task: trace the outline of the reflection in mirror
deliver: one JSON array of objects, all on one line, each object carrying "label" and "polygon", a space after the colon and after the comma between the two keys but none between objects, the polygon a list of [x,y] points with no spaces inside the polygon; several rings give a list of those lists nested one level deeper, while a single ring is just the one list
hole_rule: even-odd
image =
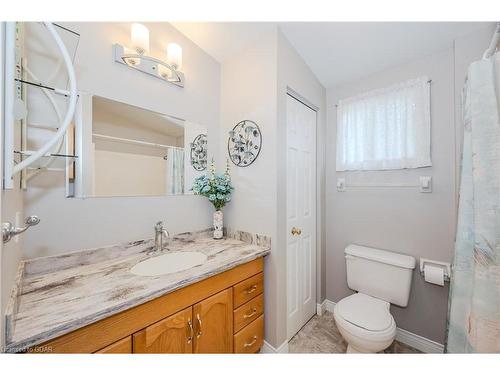
[{"label": "reflection in mirror", "polygon": [[[93,166],[90,178],[92,183],[87,185],[91,190],[91,196],[99,197],[122,196],[147,196],[178,195],[188,193],[193,179],[199,175],[199,166],[206,163],[206,128],[174,117],[122,103],[95,95],[92,99],[92,141],[90,145],[89,164]],[[205,138],[205,162],[200,154],[196,162],[196,166],[192,165],[191,154],[193,139],[201,133]],[[203,151],[198,148],[198,154]]]},{"label": "reflection in mirror", "polygon": [[190,148],[191,150],[190,154],[191,164],[196,171],[202,171],[206,169],[207,165],[207,138],[206,134],[198,134],[190,144]]}]

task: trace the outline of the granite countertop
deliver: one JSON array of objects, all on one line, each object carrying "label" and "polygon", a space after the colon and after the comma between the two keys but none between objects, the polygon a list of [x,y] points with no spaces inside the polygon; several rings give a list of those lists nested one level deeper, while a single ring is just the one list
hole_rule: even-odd
[{"label": "granite countertop", "polygon": [[[20,265],[16,282],[6,313],[6,351],[15,352],[44,342],[194,283],[266,255],[270,252],[270,241],[268,237],[238,231],[231,233],[221,241],[210,238],[211,232],[207,230],[194,233],[186,233],[174,236],[168,243],[166,249],[158,253],[151,253],[154,244],[152,239],[136,241],[130,243],[22,261]],[[169,251],[192,251],[201,252],[208,256],[204,264],[180,272],[159,276],[136,276],[129,271],[134,265],[147,258],[167,253]]]}]

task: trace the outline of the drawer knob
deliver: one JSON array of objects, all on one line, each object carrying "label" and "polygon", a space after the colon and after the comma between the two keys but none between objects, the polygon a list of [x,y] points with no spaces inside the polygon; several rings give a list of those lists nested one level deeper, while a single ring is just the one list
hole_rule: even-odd
[{"label": "drawer knob", "polygon": [[250,342],[244,344],[244,347],[250,347],[254,345],[257,341],[258,337],[257,335],[253,336],[252,342],[251,340]]},{"label": "drawer knob", "polygon": [[257,285],[255,284],[253,285],[249,288],[245,290],[246,295],[247,294],[250,294],[256,291],[257,289]]},{"label": "drawer knob", "polygon": [[253,308],[250,313],[247,313],[243,315],[243,319],[244,318],[246,319],[251,317],[254,316],[257,312],[257,308]]}]

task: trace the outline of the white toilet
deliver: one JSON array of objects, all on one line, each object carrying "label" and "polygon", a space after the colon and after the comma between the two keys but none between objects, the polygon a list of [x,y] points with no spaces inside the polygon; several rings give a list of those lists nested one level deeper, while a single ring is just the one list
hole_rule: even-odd
[{"label": "white toilet", "polygon": [[390,346],[396,336],[396,324],[390,312],[390,304],[406,307],[408,303],[415,260],[413,257],[392,252],[350,244],[345,250],[347,273],[347,281],[349,288],[358,292],[343,299],[336,304],[334,310],[334,316],[338,329],[348,344],[347,353],[375,353],[383,350]]}]

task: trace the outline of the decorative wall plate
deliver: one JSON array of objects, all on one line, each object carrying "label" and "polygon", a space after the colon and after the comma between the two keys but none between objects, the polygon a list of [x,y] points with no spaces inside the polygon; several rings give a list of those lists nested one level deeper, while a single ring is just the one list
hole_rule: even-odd
[{"label": "decorative wall plate", "polygon": [[191,150],[190,155],[191,164],[195,170],[200,171],[204,171],[207,167],[207,134],[200,134],[195,137],[193,141],[190,145]]},{"label": "decorative wall plate", "polygon": [[237,166],[244,167],[251,165],[257,158],[260,152],[262,144],[262,135],[260,129],[256,123],[250,120],[243,120],[236,125],[229,133],[228,144],[228,152],[230,160]]}]

